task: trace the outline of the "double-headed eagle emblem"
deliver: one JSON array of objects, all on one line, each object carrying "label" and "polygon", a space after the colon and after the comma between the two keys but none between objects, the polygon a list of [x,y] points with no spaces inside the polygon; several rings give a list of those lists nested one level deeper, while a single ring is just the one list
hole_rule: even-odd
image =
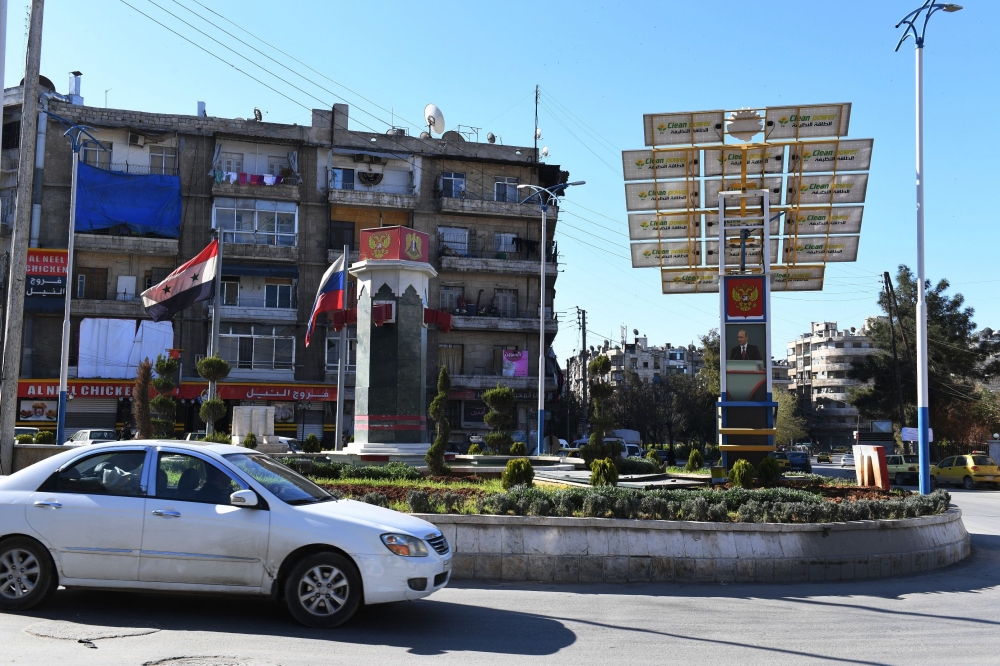
[{"label": "double-headed eagle emblem", "polygon": [[372,255],[376,259],[381,259],[388,253],[391,242],[391,236],[387,233],[380,233],[378,234],[372,234],[369,238],[369,245]]},{"label": "double-headed eagle emblem", "polygon": [[733,287],[731,294],[733,301],[738,309],[742,312],[747,312],[754,308],[759,298],[759,290],[757,286],[748,284]]}]

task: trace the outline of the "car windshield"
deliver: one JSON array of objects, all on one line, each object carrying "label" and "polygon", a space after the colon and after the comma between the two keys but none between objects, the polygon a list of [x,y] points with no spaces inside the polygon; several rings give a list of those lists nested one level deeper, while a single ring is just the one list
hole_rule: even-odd
[{"label": "car windshield", "polygon": [[117,433],[112,430],[91,430],[89,433],[89,439],[94,440],[117,440]]},{"label": "car windshield", "polygon": [[985,456],[975,455],[977,456],[972,456],[973,460],[973,464],[977,465],[990,466],[996,466],[996,462],[992,458]]},{"label": "car windshield", "polygon": [[790,459],[799,460],[803,460],[807,458],[807,454],[800,452],[789,452],[786,456]]},{"label": "car windshield", "polygon": [[259,483],[281,500],[293,506],[334,500],[334,496],[289,468],[262,454],[246,454],[238,453],[224,456],[225,459]]}]

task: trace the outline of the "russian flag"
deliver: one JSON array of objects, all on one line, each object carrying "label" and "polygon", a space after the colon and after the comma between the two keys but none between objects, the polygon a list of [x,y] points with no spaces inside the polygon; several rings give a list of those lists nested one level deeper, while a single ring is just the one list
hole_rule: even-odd
[{"label": "russian flag", "polygon": [[318,315],[325,312],[344,309],[345,300],[346,280],[346,253],[333,263],[324,274],[321,281],[310,317],[305,337],[305,346],[309,346],[312,335]]}]

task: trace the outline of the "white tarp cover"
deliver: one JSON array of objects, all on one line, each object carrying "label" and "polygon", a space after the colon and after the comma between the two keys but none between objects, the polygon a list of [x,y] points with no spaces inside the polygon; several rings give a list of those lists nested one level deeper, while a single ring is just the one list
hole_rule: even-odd
[{"label": "white tarp cover", "polygon": [[128,363],[128,376],[134,377],[137,371],[138,364],[147,358],[155,364],[158,355],[168,356],[168,350],[173,347],[173,327],[171,321],[154,322],[150,321],[142,321],[132,343]]},{"label": "white tarp cover", "polygon": [[662,290],[664,294],[691,293],[717,293],[719,289],[719,277],[717,269],[662,269]]},{"label": "white tarp cover", "polygon": [[699,155],[701,151],[697,149],[687,148],[683,149],[657,150],[644,150],[622,151],[624,181],[646,180],[657,180],[693,177],[699,177]]},{"label": "white tarp cover", "polygon": [[771,266],[771,278],[772,292],[795,291],[807,291],[822,290],[825,271],[824,265],[800,265],[796,266]]},{"label": "white tarp cover", "polygon": [[[706,176],[740,176],[742,165],[742,151],[736,146],[717,149],[705,149],[704,168]],[[755,146],[748,149],[747,158],[747,176],[759,176],[763,173],[781,173],[783,170],[785,145],[767,147]]]},{"label": "white tarp cover", "polygon": [[[738,178],[725,178],[723,179],[705,180],[705,207],[710,208],[717,208],[719,204],[718,196],[725,182],[726,191],[741,191],[745,184]],[[763,187],[760,178],[748,178],[745,182],[747,191],[765,188],[770,191],[769,202],[772,207],[781,204],[781,177],[769,177],[764,179]],[[740,199],[736,197],[728,197],[725,202],[728,209],[738,208]],[[761,203],[761,196],[746,197],[747,205],[759,207]]]},{"label": "white tarp cover", "polygon": [[[761,266],[761,246],[758,240],[756,245],[748,245],[746,249],[746,267]],[[719,246],[718,240],[713,241],[709,240],[705,245],[706,259],[705,264],[709,266],[718,266]],[[726,266],[739,265],[741,251],[738,243],[726,247]],[[770,239],[770,263],[774,263],[778,258],[778,239]]]},{"label": "white tarp cover", "polygon": [[690,237],[697,238],[700,234],[701,213],[674,213],[668,214],[646,213],[634,213],[628,215],[629,233],[631,240],[645,240],[661,238],[666,239],[682,239]]},{"label": "white tarp cover", "polygon": [[96,378],[119,379],[129,378],[128,366],[129,358],[136,332],[136,321],[131,319],[106,319],[84,318],[80,325],[77,376],[81,378]]},{"label": "white tarp cover", "polygon": [[845,206],[811,209],[800,209],[786,213],[784,233],[789,236],[802,235],[853,234],[860,234],[864,207],[860,206]]},{"label": "white tarp cover", "polygon": [[848,132],[851,108],[851,103],[837,104],[809,105],[794,107],[770,107],[766,109],[765,137],[769,141],[784,139],[796,139],[846,136]]},{"label": "white tarp cover", "polygon": [[[714,111],[662,114],[643,114],[645,146],[722,142],[723,138],[722,129],[724,111]],[[695,135],[692,141],[692,129]]]},{"label": "white tarp cover", "polygon": [[786,205],[824,205],[835,204],[864,203],[866,195],[868,180],[868,173],[860,174],[837,174],[835,178],[832,174],[796,177],[789,177]]},{"label": "white tarp cover", "polygon": [[698,208],[700,183],[696,181],[659,182],[655,187],[653,183],[625,183],[627,211],[692,209]]},{"label": "white tarp cover", "polygon": [[631,244],[632,262],[633,268],[669,266],[697,266],[702,264],[701,257],[701,241],[654,242],[648,242],[635,243]]},{"label": "white tarp cover", "polygon": [[838,171],[866,171],[870,169],[873,146],[873,139],[854,139],[825,142],[796,143],[791,145],[789,159],[789,171],[817,172]]},{"label": "white tarp cover", "polygon": [[853,262],[857,260],[859,241],[860,236],[838,236],[833,238],[817,237],[800,237],[795,245],[786,240],[782,262],[788,264],[800,264],[838,262]]}]

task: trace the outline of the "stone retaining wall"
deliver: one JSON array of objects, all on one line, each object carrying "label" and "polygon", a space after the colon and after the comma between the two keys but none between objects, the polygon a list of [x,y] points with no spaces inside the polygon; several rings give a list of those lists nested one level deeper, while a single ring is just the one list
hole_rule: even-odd
[{"label": "stone retaining wall", "polygon": [[605,582],[675,581],[680,582],[788,582],[868,579],[927,571],[959,562],[970,555],[970,541],[958,508],[953,508],[943,514],[909,519],[816,524],[757,524],[579,518],[423,514],[419,516],[440,528],[454,549],[453,578],[516,581]]}]

